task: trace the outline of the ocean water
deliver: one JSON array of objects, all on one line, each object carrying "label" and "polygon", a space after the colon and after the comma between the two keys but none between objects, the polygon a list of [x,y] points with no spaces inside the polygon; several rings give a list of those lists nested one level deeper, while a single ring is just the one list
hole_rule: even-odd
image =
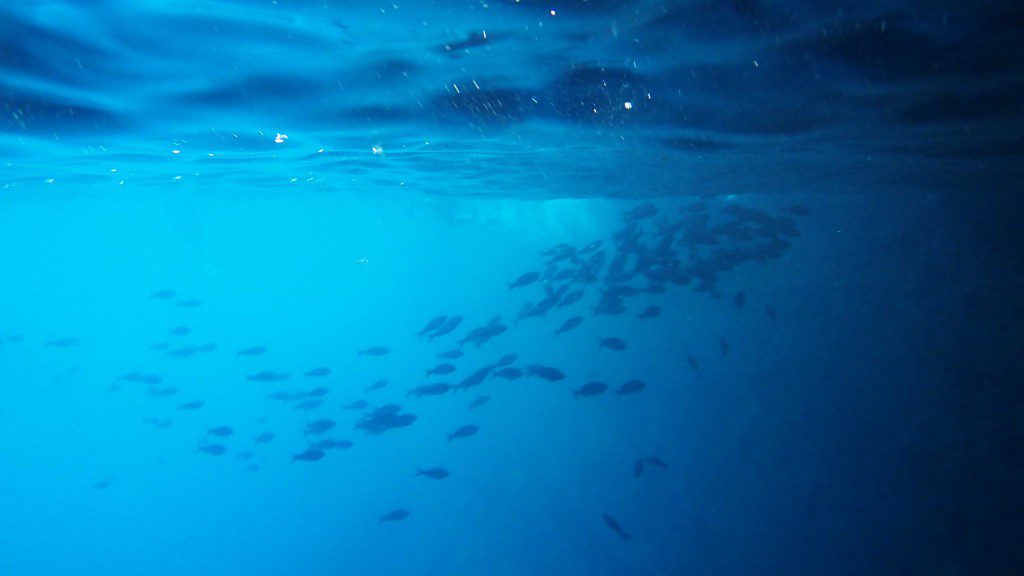
[{"label": "ocean water", "polygon": [[1023,12],[1016,2],[904,2],[513,0],[399,2],[266,0],[35,2],[0,5],[0,575],[485,575],[1016,574],[1024,567],[1024,405],[1021,218]]}]

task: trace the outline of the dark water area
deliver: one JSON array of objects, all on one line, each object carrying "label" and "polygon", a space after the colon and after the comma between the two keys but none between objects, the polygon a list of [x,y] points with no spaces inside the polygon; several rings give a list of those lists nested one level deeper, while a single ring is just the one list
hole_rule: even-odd
[{"label": "dark water area", "polygon": [[244,1],[163,3],[108,1],[24,2],[0,10],[0,574],[452,574],[722,574],[1017,574],[1024,568],[1024,367],[1021,169],[1022,8],[1013,2],[912,3],[509,1],[415,3]]}]

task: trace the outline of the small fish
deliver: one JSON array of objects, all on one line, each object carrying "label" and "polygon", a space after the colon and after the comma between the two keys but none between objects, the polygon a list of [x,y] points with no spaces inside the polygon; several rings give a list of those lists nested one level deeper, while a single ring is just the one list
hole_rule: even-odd
[{"label": "small fish", "polygon": [[325,452],[322,450],[314,448],[308,448],[301,453],[292,455],[292,461],[293,463],[298,460],[310,462],[318,461],[325,456]]},{"label": "small fish", "polygon": [[200,446],[197,451],[216,456],[221,456],[227,452],[227,448],[221,444],[214,443],[212,444],[205,444]]},{"label": "small fish", "polygon": [[267,396],[267,399],[271,400],[284,401],[289,401],[292,397],[292,395],[286,391],[277,391]]},{"label": "small fish", "polygon": [[92,485],[92,488],[96,490],[104,490],[108,488],[112,483],[114,479],[112,478],[108,478],[101,480]]},{"label": "small fish", "polygon": [[637,478],[641,476],[644,470],[644,466],[645,462],[643,458],[640,458],[635,461],[633,469],[633,476]]},{"label": "small fish", "polygon": [[65,337],[63,338],[53,339],[46,342],[47,346],[58,348],[67,348],[77,346],[80,344],[80,339],[72,337]]},{"label": "small fish", "polygon": [[576,290],[565,294],[557,304],[558,308],[569,306],[581,300],[584,295],[584,290]]},{"label": "small fish", "polygon": [[421,337],[428,333],[436,330],[444,324],[448,317],[445,315],[441,315],[432,319],[426,324],[422,330],[417,333],[417,336]]},{"label": "small fish", "polygon": [[401,509],[395,509],[379,518],[379,523],[388,522],[396,522],[405,520],[410,514],[409,510]]},{"label": "small fish", "polygon": [[185,326],[177,326],[179,327],[172,328],[169,333],[172,336],[183,336],[187,335],[191,333],[191,329]]},{"label": "small fish", "polygon": [[472,374],[463,379],[455,388],[457,390],[467,390],[472,387],[480,385],[489,375],[492,369],[492,366],[486,366],[479,369]]},{"label": "small fish", "polygon": [[460,350],[454,349],[442,353],[437,356],[438,358],[455,360],[460,358],[465,354]]},{"label": "small fish", "polygon": [[656,456],[648,456],[643,459],[646,463],[663,469],[667,469],[669,467],[666,463]]},{"label": "small fish", "polygon": [[529,285],[538,280],[540,276],[540,272],[529,272],[521,275],[515,280],[508,284],[508,290],[511,290]]},{"label": "small fish", "polygon": [[274,439],[275,435],[270,432],[264,432],[254,438],[254,444],[268,444]]},{"label": "small fish", "polygon": [[472,436],[478,432],[479,428],[477,425],[463,425],[447,436],[449,442],[454,439],[459,438],[464,438]]},{"label": "small fish", "polygon": [[261,356],[267,352],[267,348],[262,346],[253,346],[238,351],[235,355],[242,356]]},{"label": "small fish", "polygon": [[425,476],[432,479],[443,479],[449,477],[449,472],[445,468],[439,467],[435,467],[433,468],[421,469],[417,469],[416,476]]},{"label": "small fish", "polygon": [[638,318],[642,319],[646,319],[653,318],[659,316],[661,312],[661,307],[652,305],[647,307],[642,311],[638,314]]},{"label": "small fish", "polygon": [[492,376],[511,380],[520,379],[523,375],[523,371],[517,368],[512,367],[508,367],[493,372]]},{"label": "small fish", "polygon": [[583,316],[575,316],[569,318],[563,322],[563,324],[555,331],[555,335],[557,336],[565,332],[573,329],[579,326],[583,320]]},{"label": "small fish", "polygon": [[602,382],[595,382],[597,381],[585,384],[578,389],[573,391],[573,397],[576,398],[582,396],[586,397],[599,395],[605,392],[607,388],[606,384]]},{"label": "small fish", "polygon": [[366,356],[377,357],[381,357],[386,355],[390,353],[390,349],[384,346],[380,346],[378,345],[359,350],[357,354],[358,357]]},{"label": "small fish", "polygon": [[177,408],[179,410],[198,410],[204,406],[204,402],[200,400],[193,400],[179,405]]},{"label": "small fish", "polygon": [[689,366],[695,371],[699,371],[698,365],[696,359],[691,355],[687,355],[686,359]]},{"label": "small fish", "polygon": [[344,409],[357,410],[362,410],[368,407],[369,403],[364,400],[358,400],[353,402],[352,402],[343,406]]},{"label": "small fish", "polygon": [[312,422],[307,425],[305,431],[305,435],[317,435],[325,433],[333,428],[337,425],[333,420],[327,419],[320,419]]},{"label": "small fish", "polygon": [[308,447],[321,450],[342,449],[350,449],[353,445],[352,441],[341,439],[342,440],[324,439],[313,443]]},{"label": "small fish", "polygon": [[615,393],[620,396],[624,395],[637,393],[644,389],[646,385],[643,381],[634,379],[625,382]]},{"label": "small fish", "polygon": [[599,348],[605,348],[617,351],[625,350],[627,346],[626,342],[619,338],[612,337],[599,338]]},{"label": "small fish", "polygon": [[304,393],[300,393],[301,396],[307,398],[322,398],[326,396],[330,391],[325,387],[316,387]]},{"label": "small fish", "polygon": [[490,401],[491,397],[486,395],[475,398],[469,406],[469,409],[473,409],[482,406],[486,404]]},{"label": "small fish", "polygon": [[442,395],[452,389],[452,386],[446,383],[439,383],[433,384],[419,386],[410,390],[406,395],[412,395],[419,398],[425,395],[428,396],[433,396]]},{"label": "small fish", "polygon": [[377,380],[363,391],[366,392],[383,389],[388,386],[388,380]]},{"label": "small fish", "polygon": [[456,365],[449,363],[442,363],[426,371],[426,374],[428,377],[432,375],[446,375],[451,373],[456,370]]},{"label": "small fish", "polygon": [[320,398],[310,398],[302,401],[298,403],[293,406],[293,410],[302,410],[307,411],[315,409],[319,407],[323,404],[323,400]]},{"label": "small fish", "polygon": [[312,369],[308,371],[303,375],[306,377],[323,377],[328,376],[331,372],[330,368],[326,367],[318,367]]},{"label": "small fish", "polygon": [[162,289],[151,293],[150,297],[153,299],[164,300],[168,300],[174,298],[176,295],[176,291],[171,289]]},{"label": "small fish", "polygon": [[149,389],[148,393],[152,396],[161,398],[166,397],[174,396],[178,393],[178,389],[173,386],[168,386],[170,387],[158,388],[154,387]]},{"label": "small fish", "polygon": [[229,426],[222,426],[224,425],[208,429],[207,434],[216,436],[221,437],[226,437],[231,436],[234,432],[233,428]]},{"label": "small fish", "polygon": [[502,368],[510,365],[514,363],[518,360],[518,354],[507,354],[499,359],[499,360],[492,365],[492,368]]},{"label": "small fish", "polygon": [[537,364],[528,365],[528,374],[531,376],[536,376],[548,381],[560,381],[566,378],[565,373],[558,369]]},{"label": "small fish", "polygon": [[720,348],[723,356],[727,356],[729,352],[729,345],[727,341],[723,338],[721,338],[719,342]]},{"label": "small fish", "polygon": [[617,520],[608,514],[602,514],[603,521],[611,530],[615,532],[627,543],[632,538],[623,529]]},{"label": "small fish", "polygon": [[283,381],[289,379],[290,375],[286,373],[281,373],[269,371],[263,371],[247,376],[247,381],[272,382]]}]

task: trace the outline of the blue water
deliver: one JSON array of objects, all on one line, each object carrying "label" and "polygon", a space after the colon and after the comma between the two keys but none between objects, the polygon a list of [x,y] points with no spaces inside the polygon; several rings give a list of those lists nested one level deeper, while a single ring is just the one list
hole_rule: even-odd
[{"label": "blue water", "polygon": [[[261,1],[20,2],[0,10],[0,575],[355,574],[501,575],[1014,574],[1024,568],[1022,309],[1021,174],[1023,12],[1014,2],[827,5],[800,1],[443,1],[418,3]],[[416,336],[437,316],[464,318],[449,335]],[[410,391],[437,382],[469,388],[419,396]],[[334,426],[320,435],[306,428],[320,419]],[[620,393],[631,379],[645,383],[638,392]],[[322,439],[342,446],[305,452]],[[424,375],[445,362],[454,373]],[[580,325],[555,334],[573,316]]]}]

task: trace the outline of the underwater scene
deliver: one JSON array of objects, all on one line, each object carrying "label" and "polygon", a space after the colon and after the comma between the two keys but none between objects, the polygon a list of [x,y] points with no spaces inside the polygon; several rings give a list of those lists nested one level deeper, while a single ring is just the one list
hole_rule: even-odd
[{"label": "underwater scene", "polygon": [[826,3],[801,0],[426,0],[412,3],[359,0],[32,0],[0,4],[0,576],[99,575],[1008,575],[1024,573],[1024,251],[1020,244],[1024,171],[1024,5],[1011,1]]}]

